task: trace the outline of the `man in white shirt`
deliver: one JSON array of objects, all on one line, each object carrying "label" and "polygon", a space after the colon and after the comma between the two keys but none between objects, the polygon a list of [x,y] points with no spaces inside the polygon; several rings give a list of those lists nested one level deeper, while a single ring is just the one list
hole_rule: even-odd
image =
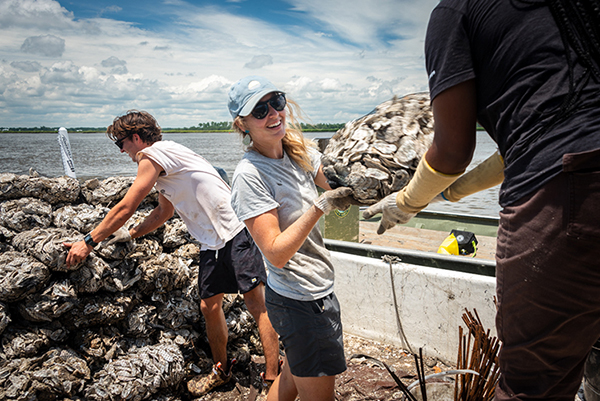
[{"label": "man in white shirt", "polygon": [[[188,382],[188,389],[193,396],[198,397],[229,381],[232,363],[228,360],[226,350],[228,331],[222,306],[223,293],[242,293],[248,310],[256,320],[264,350],[266,364],[265,381],[274,380],[279,372],[278,360],[279,350],[278,337],[267,316],[264,293],[266,274],[263,258],[243,223],[238,220],[230,204],[231,193],[230,188],[208,161],[184,146],[171,141],[163,141],[160,127],[154,118],[147,112],[133,110],[122,116],[116,118],[107,130],[107,134],[120,149],[122,153],[127,153],[138,166],[136,178],[124,198],[112,208],[102,222],[80,242],[63,244],[69,249],[66,261],[68,267],[78,264],[87,257],[98,243],[114,234],[113,242],[128,241],[152,232],[173,216],[175,210],[185,223],[191,235],[202,244],[200,257],[199,286],[201,309],[205,319],[207,335],[214,363],[213,369],[207,376],[194,378]],[[155,185],[159,193],[158,205],[143,222],[127,231],[122,225],[131,217],[145,197]]]}]

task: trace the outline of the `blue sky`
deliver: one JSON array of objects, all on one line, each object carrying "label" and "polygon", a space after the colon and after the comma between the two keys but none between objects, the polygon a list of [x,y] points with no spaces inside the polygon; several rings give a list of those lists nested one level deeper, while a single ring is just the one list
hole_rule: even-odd
[{"label": "blue sky", "polygon": [[270,1],[94,0],[0,0],[0,127],[75,126],[107,127],[115,117],[130,109],[146,110],[154,115],[163,127],[190,127],[202,122],[231,120],[226,105],[228,89],[232,83],[247,75],[264,75],[301,106],[311,122],[345,122],[361,116],[392,96],[428,90],[423,55],[424,38],[429,15],[438,0],[288,0]]}]

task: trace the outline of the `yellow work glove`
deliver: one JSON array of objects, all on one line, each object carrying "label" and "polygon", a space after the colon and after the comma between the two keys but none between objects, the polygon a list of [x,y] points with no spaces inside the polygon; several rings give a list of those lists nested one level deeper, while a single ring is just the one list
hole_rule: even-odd
[{"label": "yellow work glove", "polygon": [[383,214],[378,227],[377,233],[382,234],[388,229],[397,224],[405,224],[418,212],[427,206],[431,200],[440,195],[441,191],[446,188],[460,176],[460,174],[452,175],[448,175],[440,173],[431,168],[423,156],[418,166],[414,176],[406,187],[399,192],[390,194],[375,204],[366,209],[363,213],[363,218],[368,219],[379,213]]},{"label": "yellow work glove", "polygon": [[464,174],[441,193],[444,199],[452,202],[456,202],[467,196],[475,193],[495,186],[503,182],[504,176],[504,164],[503,159],[497,151],[493,155],[468,172]]},{"label": "yellow work glove", "polygon": [[441,173],[435,170],[429,165],[423,156],[418,165],[415,174],[406,187],[405,187],[397,193],[396,200],[397,207],[404,212],[409,213],[417,213],[423,209],[438,195],[460,177],[462,173],[450,175]]}]

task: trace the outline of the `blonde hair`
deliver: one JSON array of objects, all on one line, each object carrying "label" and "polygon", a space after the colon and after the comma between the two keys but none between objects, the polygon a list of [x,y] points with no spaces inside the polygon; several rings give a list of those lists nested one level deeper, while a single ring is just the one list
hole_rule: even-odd
[{"label": "blonde hair", "polygon": [[[286,133],[282,140],[283,149],[293,161],[305,171],[310,172],[314,171],[310,156],[308,152],[309,148],[316,148],[316,144],[311,140],[304,137],[302,131],[299,119],[304,119],[304,115],[299,105],[291,99],[287,99]],[[245,141],[247,138],[252,139],[248,132],[241,129],[244,126],[243,117],[237,116],[232,124],[232,128],[241,135]],[[249,142],[246,150],[253,150],[252,143]]]}]

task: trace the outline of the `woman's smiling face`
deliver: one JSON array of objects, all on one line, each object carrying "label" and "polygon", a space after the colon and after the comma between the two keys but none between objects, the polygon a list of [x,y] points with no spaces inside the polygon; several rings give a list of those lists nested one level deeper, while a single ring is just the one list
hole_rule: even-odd
[{"label": "woman's smiling face", "polygon": [[[245,129],[249,131],[255,147],[268,146],[269,144],[278,142],[285,136],[286,111],[285,107],[282,111],[276,111],[269,103],[268,105],[269,111],[265,118],[259,119],[256,118],[251,114],[243,118]],[[265,102],[277,94],[274,93],[269,93],[259,100]]]}]

